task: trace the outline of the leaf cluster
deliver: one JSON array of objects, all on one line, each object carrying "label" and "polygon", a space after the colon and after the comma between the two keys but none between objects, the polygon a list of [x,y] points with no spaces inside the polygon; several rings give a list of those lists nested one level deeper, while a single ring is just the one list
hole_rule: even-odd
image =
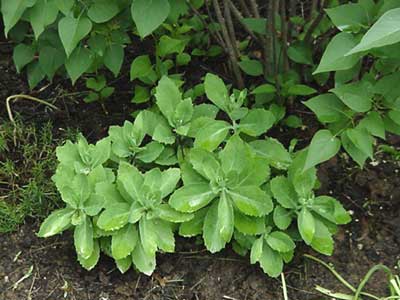
[{"label": "leaf cluster", "polygon": [[264,135],[275,123],[274,114],[268,110],[244,106],[247,100],[246,91],[230,90],[218,76],[207,74],[204,83],[205,93],[211,103],[195,104],[191,98],[185,98],[174,79],[164,76],[158,83],[155,94],[155,106],[138,114],[133,122],[127,121],[121,126],[110,126],[108,137],[90,145],[82,135],[75,144],[68,141],[57,149],[58,167],[53,179],[66,207],[52,213],[41,226],[38,236],[49,237],[68,229],[74,230],[74,240],[79,262],[87,269],[92,269],[99,260],[100,252],[112,257],[121,273],[133,266],[139,271],[149,275],[156,269],[156,252],[173,252],[175,248],[175,233],[185,237],[201,236],[207,249],[212,253],[220,251],[231,243],[237,252],[243,255],[250,251],[251,263],[259,262],[264,271],[271,276],[279,276],[284,264],[292,259],[297,241],[303,241],[321,253],[329,255],[333,252],[333,236],[339,224],[350,222],[350,217],[338,201],[328,196],[315,196],[313,191],[317,185],[316,169],[311,167],[304,171],[306,152],[291,153],[277,140]]},{"label": "leaf cluster", "polygon": [[[340,5],[327,9],[327,14],[335,26],[341,31],[331,39],[326,48],[319,65],[314,74],[334,72],[335,86],[327,93],[319,95],[304,102],[307,107],[315,113],[321,123],[326,124],[327,128],[319,131],[313,138],[309,147],[306,168],[310,167],[329,159],[337,153],[341,147],[362,167],[368,158],[373,159],[375,139],[385,140],[387,133],[400,134],[400,114],[398,81],[400,77],[399,68],[400,61],[397,55],[400,43],[400,4],[388,1],[357,1],[359,2]],[[368,69],[362,66],[369,60]]]}]

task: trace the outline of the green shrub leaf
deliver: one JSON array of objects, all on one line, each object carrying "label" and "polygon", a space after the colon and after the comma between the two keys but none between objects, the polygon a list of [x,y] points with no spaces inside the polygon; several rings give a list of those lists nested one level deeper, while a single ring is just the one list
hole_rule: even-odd
[{"label": "green shrub leaf", "polygon": [[341,144],[339,139],[333,136],[329,130],[319,130],[314,136],[309,147],[305,164],[304,169],[305,171],[317,165],[318,164],[328,160],[337,154],[340,148]]},{"label": "green shrub leaf", "polygon": [[358,45],[351,49],[352,50],[346,54],[350,56],[363,51],[368,51],[374,48],[381,47],[399,42],[400,40],[400,8],[396,8],[388,11],[380,17],[378,21],[371,27],[363,37]]},{"label": "green shrub leaf", "polygon": [[310,99],[303,103],[311,110],[315,113],[319,121],[325,123],[332,123],[340,121],[347,117],[345,111],[345,106],[336,95],[332,94],[323,94]]},{"label": "green shrub leaf", "polygon": [[346,56],[346,55],[356,44],[355,38],[351,33],[341,32],[334,37],[329,43],[321,59],[320,63],[318,67],[313,74],[315,74],[332,71],[345,70],[352,68],[359,60],[359,56],[354,54]]},{"label": "green shrub leaf", "polygon": [[[60,38],[64,47],[66,53],[68,57],[69,57],[77,46],[80,41],[88,35],[92,28],[92,24],[90,20],[86,17],[82,17],[78,19],[71,16],[66,16],[59,21],[58,27]],[[84,64],[84,61],[80,62]]]},{"label": "green shrub leaf", "polygon": [[354,83],[342,85],[330,90],[330,92],[334,93],[338,98],[350,108],[354,111],[359,112],[366,112],[370,110],[372,106],[372,96],[369,85],[365,84],[361,83]]},{"label": "green shrub leaf", "polygon": [[35,49],[31,46],[20,43],[14,49],[13,56],[13,60],[16,66],[17,71],[18,73],[28,64],[34,60],[35,53]]},{"label": "green shrub leaf", "polygon": [[93,2],[88,11],[88,16],[93,22],[98,23],[103,23],[108,21],[118,14],[119,10],[118,4],[116,2],[105,0],[95,0],[97,1]]},{"label": "green shrub leaf", "polygon": [[[133,0],[131,8],[132,17],[135,23],[140,36],[143,38],[150,34],[156,29],[165,21],[168,16],[170,12],[170,6],[168,0]],[[147,13],[151,11],[151,14]]]}]

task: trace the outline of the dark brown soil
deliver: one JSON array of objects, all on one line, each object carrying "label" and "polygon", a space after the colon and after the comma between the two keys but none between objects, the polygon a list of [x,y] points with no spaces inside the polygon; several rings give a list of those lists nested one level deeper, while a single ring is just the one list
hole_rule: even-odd
[{"label": "dark brown soil", "polygon": [[[150,278],[131,271],[123,275],[118,272],[110,259],[105,256],[93,271],[88,272],[81,268],[76,258],[70,233],[50,239],[38,239],[35,235],[39,225],[37,221],[29,220],[16,233],[0,235],[0,300],[36,300],[55,299],[90,300],[169,299],[190,300],[207,299],[257,299],[274,300],[283,299],[281,280],[267,278],[258,266],[250,266],[248,257],[242,258],[229,249],[216,255],[209,254],[193,240],[179,239],[177,254],[159,254],[157,271]],[[368,165],[361,171],[343,157],[332,160],[320,168],[321,192],[331,194],[341,200],[346,208],[353,211],[353,222],[342,228],[336,237],[336,249],[333,257],[320,257],[335,266],[337,271],[356,286],[369,268],[378,263],[386,264],[394,270],[400,258],[400,178],[398,174],[400,167],[398,162],[387,160],[382,156],[378,156],[376,165]],[[36,104],[22,101],[13,106],[13,112],[21,114],[23,121],[39,123],[51,119],[58,131],[70,126],[79,128],[94,141],[104,135],[109,125],[122,123],[135,108],[130,102],[132,88],[124,78],[115,82],[120,87],[114,97],[105,104],[107,115],[99,104],[82,104],[81,96],[66,95],[79,90],[80,86],[73,88],[61,80],[32,94],[44,99],[49,99],[60,107],[59,111],[51,112]],[[340,292],[348,292],[327,270],[313,262],[304,259],[302,254],[307,253],[315,255],[309,248],[299,246],[295,260],[285,270],[289,299],[308,300],[324,299],[314,290],[315,284]],[[2,57],[0,64],[0,99],[16,93],[28,92],[24,77],[16,74],[8,56],[7,60]],[[386,291],[386,278],[380,275],[375,277],[368,286],[369,292],[380,295]],[[0,118],[6,119],[6,111],[1,104]]]}]

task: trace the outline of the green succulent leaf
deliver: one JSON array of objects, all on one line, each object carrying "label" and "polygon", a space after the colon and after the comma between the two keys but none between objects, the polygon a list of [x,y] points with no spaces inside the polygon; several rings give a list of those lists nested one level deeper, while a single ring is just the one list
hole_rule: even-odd
[{"label": "green succulent leaf", "polygon": [[226,138],[230,129],[231,129],[231,125],[224,121],[212,121],[203,127],[197,132],[194,145],[197,147],[205,149],[209,151],[215,150]]},{"label": "green succulent leaf", "polygon": [[226,242],[221,235],[221,232],[219,226],[215,226],[219,223],[219,202],[215,201],[209,208],[204,220],[203,231],[203,237],[206,248],[212,253],[215,253],[221,250],[225,247]]},{"label": "green succulent leaf", "polygon": [[194,184],[186,185],[180,188],[173,193],[170,198],[169,203],[172,207],[179,211],[183,212],[190,213],[194,212],[208,205],[217,195],[210,189],[209,183],[201,184]]},{"label": "green succulent leaf", "polygon": [[281,143],[277,140],[273,138],[269,138],[265,140],[258,140],[248,143],[254,149],[256,156],[266,159],[270,165],[277,169],[284,170],[288,168],[292,161],[292,159],[289,153]]},{"label": "green succulent leaf", "polygon": [[227,112],[228,108],[229,98],[228,90],[221,78],[213,74],[209,73],[208,73],[205,78],[204,87],[205,85],[205,91],[208,99],[210,100],[218,107],[222,110],[226,112]]},{"label": "green succulent leaf", "polygon": [[203,176],[205,178],[209,180],[214,182],[218,181],[221,177],[221,167],[219,162],[216,158],[214,154],[208,151],[201,149],[195,148],[190,151],[190,155],[189,159],[193,169]]},{"label": "green succulent leaf", "polygon": [[157,245],[159,249],[165,252],[169,253],[173,253],[175,250],[175,241],[174,234],[172,228],[171,223],[161,220],[156,219],[154,222],[156,232],[157,240]]},{"label": "green succulent leaf", "polygon": [[290,225],[292,221],[292,211],[284,208],[284,207],[278,205],[278,206],[275,207],[273,214],[273,220],[275,224],[278,228],[282,230],[286,230]]},{"label": "green succulent leaf", "polygon": [[141,272],[149,276],[152,274],[155,269],[156,265],[156,257],[155,253],[149,253],[145,251],[143,245],[140,243],[138,243],[134,250],[132,254],[132,260],[136,268]]},{"label": "green succulent leaf", "polygon": [[218,207],[218,221],[216,225],[218,229],[222,239],[226,242],[230,241],[232,237],[234,229],[234,215],[233,206],[230,199],[227,196],[225,192],[222,192],[219,200]]},{"label": "green succulent leaf", "polygon": [[238,209],[234,210],[234,223],[235,229],[236,229],[240,232],[247,235],[255,235],[264,233],[265,229],[265,218],[263,217],[251,217],[246,215],[237,210]]},{"label": "green succulent leaf", "polygon": [[264,272],[268,274],[271,277],[276,277],[280,275],[283,269],[283,261],[281,255],[276,251],[271,248],[267,243],[263,243],[262,251],[258,261],[259,261],[260,265]]},{"label": "green succulent leaf", "polygon": [[166,76],[163,76],[159,82],[157,87],[155,96],[157,101],[156,103],[163,115],[168,119],[171,125],[174,117],[175,112],[178,106],[182,100],[182,95],[175,83],[175,82]]},{"label": "green succulent leaf", "polygon": [[311,247],[315,250],[325,255],[332,255],[333,251],[334,243],[332,236],[329,230],[325,224],[317,219],[315,221],[315,229],[316,227],[315,233],[313,239],[311,243]]},{"label": "green succulent leaf", "polygon": [[298,229],[302,238],[305,242],[305,243],[309,245],[312,243],[316,230],[316,222],[314,217],[310,211],[306,208],[303,208],[300,212],[298,216]]},{"label": "green succulent leaf", "polygon": [[74,236],[74,240],[75,248],[79,256],[80,256],[85,259],[88,259],[92,254],[94,249],[93,230],[93,225],[89,217],[84,217],[83,222],[75,227]]},{"label": "green succulent leaf", "polygon": [[40,229],[37,236],[46,238],[57,234],[63,231],[69,227],[71,223],[72,216],[75,212],[75,210],[70,208],[63,208],[65,209],[60,209],[53,212],[49,215],[41,225]]},{"label": "green succulent leaf", "polygon": [[98,240],[94,240],[93,249],[93,250],[90,256],[86,258],[78,254],[78,260],[82,267],[89,271],[93,269],[97,264],[100,258],[100,249]]},{"label": "green succulent leaf", "polygon": [[189,222],[194,216],[193,214],[182,213],[173,209],[167,204],[160,204],[154,211],[157,216],[161,219],[170,222],[175,223]]},{"label": "green succulent leaf", "polygon": [[157,233],[156,235],[157,227],[153,221],[145,217],[140,219],[139,224],[139,229],[141,245],[142,245],[145,253],[149,256],[150,256],[156,253],[157,249]]},{"label": "green succulent leaf", "polygon": [[273,205],[272,200],[270,196],[257,186],[242,186],[234,190],[228,190],[227,193],[232,199],[236,207],[242,212],[247,215],[251,216],[260,217],[269,214],[273,209]]},{"label": "green succulent leaf", "polygon": [[274,116],[270,111],[263,109],[252,109],[241,121],[239,127],[240,131],[246,134],[251,136],[256,137],[264,133],[273,126],[276,120]]},{"label": "green succulent leaf", "polygon": [[322,217],[333,223],[338,224],[345,224],[350,223],[351,219],[350,215],[337,200],[329,196],[319,196],[314,199],[311,209]]},{"label": "green succulent leaf", "polygon": [[270,185],[271,191],[274,197],[279,203],[282,207],[289,209],[295,209],[296,207],[298,197],[294,188],[292,184],[286,177],[282,176],[277,176],[271,180]]},{"label": "green succulent leaf", "polygon": [[130,256],[124,258],[119,260],[115,260],[116,265],[118,269],[122,274],[128,271],[132,265],[132,257]]},{"label": "green succulent leaf", "polygon": [[115,203],[115,204],[108,206],[100,215],[97,222],[97,226],[101,229],[108,231],[112,231],[117,230],[123,227],[128,223],[130,212],[130,208],[129,204],[125,203]]},{"label": "green succulent leaf", "polygon": [[137,244],[139,239],[139,235],[136,226],[132,224],[128,224],[128,225],[120,229],[112,236],[111,247],[112,255],[114,259],[119,260],[123,259],[129,256],[135,248]]},{"label": "green succulent leaf", "polygon": [[179,235],[186,237],[192,237],[201,234],[203,230],[204,220],[206,215],[208,211],[208,208],[203,208],[193,213],[193,218],[190,220],[182,223],[179,228]]},{"label": "green succulent leaf", "polygon": [[284,253],[291,251],[295,248],[295,244],[289,235],[281,231],[275,231],[265,236],[266,241],[271,248],[276,251]]},{"label": "green succulent leaf", "polygon": [[165,147],[164,145],[158,142],[154,141],[152,141],[142,148],[138,154],[136,155],[137,159],[138,159],[146,163],[150,163],[156,160],[161,154],[164,151]]},{"label": "green succulent leaf", "polygon": [[254,241],[254,242],[251,248],[250,259],[251,264],[255,264],[258,260],[259,261],[262,255],[263,249],[264,239],[262,235],[261,237]]}]

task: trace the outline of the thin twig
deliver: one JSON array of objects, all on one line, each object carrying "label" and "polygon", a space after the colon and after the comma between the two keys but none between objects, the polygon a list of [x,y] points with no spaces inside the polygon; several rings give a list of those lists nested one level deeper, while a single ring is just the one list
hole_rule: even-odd
[{"label": "thin twig", "polygon": [[238,59],[235,54],[236,53],[233,47],[237,45],[233,45],[229,35],[226,23],[221,11],[220,5],[218,0],[213,0],[213,4],[216,15],[221,27],[221,31],[226,44],[226,52],[227,52],[231,62],[232,68],[234,74],[239,88],[242,89],[244,88],[244,84],[241,72],[238,63]]},{"label": "thin twig", "polygon": [[17,127],[11,108],[11,101],[12,101],[16,102],[17,100],[22,99],[28,100],[40,103],[48,106],[58,111],[58,107],[46,101],[27,95],[22,94],[18,94],[8,97],[6,100],[6,107],[8,115],[9,118],[14,127],[13,136],[14,134],[14,145],[16,145],[16,133]]},{"label": "thin twig", "polygon": [[288,26],[289,20],[287,20],[286,10],[286,6],[285,1],[280,1],[281,21],[282,41],[282,55],[283,67],[285,72],[288,72],[290,67],[289,63],[288,54]]},{"label": "thin twig", "polygon": [[235,51],[235,55],[237,58],[240,57],[239,49],[238,49],[237,45],[237,41],[235,29],[232,20],[231,11],[229,7],[228,0],[225,0],[224,3],[224,18],[225,18],[228,31],[234,51]]},{"label": "thin twig", "polygon": [[316,17],[308,29],[304,38],[305,43],[309,43],[311,41],[312,35],[315,30],[323,19],[324,15],[325,0],[321,0],[321,3],[318,15]]},{"label": "thin twig", "polygon": [[233,15],[242,26],[245,30],[256,42],[260,43],[260,40],[253,32],[243,21],[243,17],[241,13],[231,0],[227,0]]},{"label": "thin twig", "polygon": [[[304,254],[304,257],[311,259],[320,264],[329,270],[336,278],[339,281],[346,287],[350,290],[355,293],[357,292],[357,289],[354,287],[347,281],[333,268],[323,261],[313,256],[306,254]],[[360,294],[371,298],[379,300],[379,297],[377,297],[374,295],[368,293],[360,292]]]},{"label": "thin twig", "polygon": [[284,273],[282,271],[281,276],[282,285],[284,300],[288,300],[288,296],[286,282]]},{"label": "thin twig", "polygon": [[[254,16],[259,19],[260,17],[260,15],[257,2],[255,1],[257,0],[250,0],[249,3],[250,1],[250,6]],[[277,1],[275,0],[269,0],[272,1]]]},{"label": "thin twig", "polygon": [[243,11],[245,17],[249,18],[253,17],[246,3],[245,4],[245,0],[239,0],[239,2]]},{"label": "thin twig", "polygon": [[314,16],[314,14],[318,12],[317,10],[318,8],[318,4],[319,0],[312,0],[311,6],[309,14],[309,21],[311,21]]},{"label": "thin twig", "polygon": [[222,36],[220,35],[218,31],[213,31],[204,19],[202,14],[195,8],[189,0],[186,0],[187,5],[188,5],[195,15],[198,16],[204,27],[210,34],[219,45],[223,48],[225,48],[226,47],[223,40]]},{"label": "thin twig", "polygon": [[12,111],[10,105],[10,103],[13,99],[15,103],[18,99],[24,99],[29,100],[43,104],[48,106],[54,109],[58,110],[58,107],[44,100],[39,99],[32,96],[20,94],[16,95],[14,95],[7,98],[6,101],[6,106],[8,114],[10,121],[14,124],[16,123],[13,117]]}]

